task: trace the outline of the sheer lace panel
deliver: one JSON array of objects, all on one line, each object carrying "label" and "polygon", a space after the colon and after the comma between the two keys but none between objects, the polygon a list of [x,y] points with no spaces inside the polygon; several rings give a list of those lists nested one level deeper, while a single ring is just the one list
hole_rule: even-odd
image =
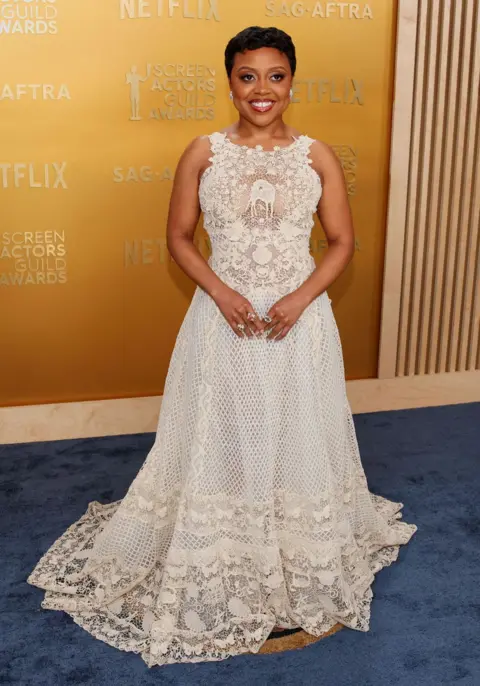
[{"label": "sheer lace panel", "polygon": [[302,135],[287,147],[278,147],[271,151],[233,144],[224,133],[215,133],[210,136],[212,153],[211,166],[204,172],[200,186],[200,200],[204,218],[204,225],[212,244],[211,266],[230,286],[245,294],[256,288],[273,290],[279,294],[285,294],[301,283],[316,267],[309,246],[313,219],[322,191],[320,178],[310,165],[309,150],[313,139]]}]

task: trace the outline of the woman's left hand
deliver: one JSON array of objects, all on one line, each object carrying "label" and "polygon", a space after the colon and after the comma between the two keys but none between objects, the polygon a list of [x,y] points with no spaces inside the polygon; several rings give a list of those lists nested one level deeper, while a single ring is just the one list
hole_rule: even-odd
[{"label": "woman's left hand", "polygon": [[304,299],[294,292],[283,297],[272,306],[267,313],[267,316],[271,318],[271,322],[263,320],[264,326],[264,330],[269,332],[266,337],[269,341],[270,339],[280,340],[284,338],[299,318],[307,305]]}]

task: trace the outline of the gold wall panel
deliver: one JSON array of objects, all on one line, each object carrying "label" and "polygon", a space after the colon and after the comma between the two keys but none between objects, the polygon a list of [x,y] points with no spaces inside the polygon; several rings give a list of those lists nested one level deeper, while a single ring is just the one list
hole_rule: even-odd
[{"label": "gold wall panel", "polygon": [[[230,0],[99,0],[30,2],[2,0],[0,7],[0,117],[0,289],[1,325],[0,405],[18,405],[161,394],[175,338],[195,287],[170,260],[165,246],[165,228],[173,175],[180,152],[194,136],[219,130],[234,119],[223,64],[223,50],[229,38],[248,24],[277,25],[291,34],[297,46],[299,66],[288,121],[301,131],[333,145],[344,167],[356,227],[357,251],[353,262],[330,291],[343,342],[347,378],[376,377],[378,351],[388,173],[396,2],[391,1],[343,2],[244,0],[240,8]],[[317,224],[312,237],[312,252],[320,262],[325,249],[324,235]],[[209,254],[202,227],[198,227],[197,242]]]}]

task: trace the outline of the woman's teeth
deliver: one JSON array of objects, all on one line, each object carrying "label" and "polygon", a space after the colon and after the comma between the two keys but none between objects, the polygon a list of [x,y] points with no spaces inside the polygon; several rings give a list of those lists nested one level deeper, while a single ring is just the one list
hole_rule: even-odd
[{"label": "woman's teeth", "polygon": [[262,101],[258,100],[260,101],[253,101],[250,103],[253,109],[260,112],[265,112],[269,110],[273,107],[274,103],[273,101]]}]

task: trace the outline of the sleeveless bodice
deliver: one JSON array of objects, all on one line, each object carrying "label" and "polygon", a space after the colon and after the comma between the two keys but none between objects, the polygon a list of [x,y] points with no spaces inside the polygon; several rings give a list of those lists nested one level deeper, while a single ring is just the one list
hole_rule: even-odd
[{"label": "sleeveless bodice", "polygon": [[291,145],[267,151],[260,146],[253,148],[235,144],[223,133],[215,133],[209,136],[212,152],[211,163],[202,176],[199,191],[200,204],[204,215],[204,225],[210,240],[212,252],[208,263],[224,282],[244,295],[260,289],[280,295],[290,292],[300,285],[316,267],[310,251],[310,235],[314,223],[313,219],[322,191],[320,178],[310,165],[309,152],[312,139],[306,136],[297,137]]}]

